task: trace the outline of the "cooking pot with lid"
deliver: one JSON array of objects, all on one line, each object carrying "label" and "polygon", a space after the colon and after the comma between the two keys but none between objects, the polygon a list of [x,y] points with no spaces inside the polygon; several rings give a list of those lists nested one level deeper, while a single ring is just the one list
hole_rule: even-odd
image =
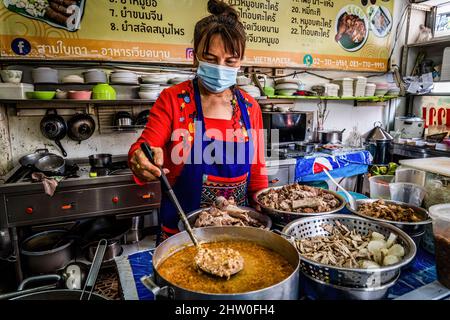
[{"label": "cooking pot with lid", "polygon": [[374,128],[368,132],[362,137],[365,139],[366,149],[372,154],[373,158],[373,165],[387,165],[391,160],[391,154],[390,149],[393,138],[387,131],[382,128],[382,122],[374,122]]},{"label": "cooking pot with lid", "polygon": [[[249,241],[261,245],[274,251],[281,255],[290,262],[294,270],[289,276],[282,281],[269,287],[254,291],[231,294],[220,294],[200,292],[184,289],[168,281],[158,274],[158,266],[168,257],[178,251],[193,244],[187,232],[181,232],[169,238],[159,245],[154,252],[152,262],[154,275],[145,276],[140,279],[146,287],[152,291],[157,299],[164,299],[189,300],[193,299],[218,300],[292,300],[298,299],[299,289],[299,265],[300,261],[298,253],[294,245],[284,238],[270,231],[256,228],[228,226],[226,227],[217,227],[197,228],[193,230],[197,239],[202,242],[231,241]],[[261,273],[261,277],[266,276]]]}]

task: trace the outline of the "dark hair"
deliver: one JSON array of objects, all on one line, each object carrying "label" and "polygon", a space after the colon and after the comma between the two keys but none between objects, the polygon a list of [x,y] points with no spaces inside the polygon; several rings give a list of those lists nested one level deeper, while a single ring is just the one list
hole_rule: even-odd
[{"label": "dark hair", "polygon": [[208,12],[212,14],[204,18],[197,22],[194,32],[194,52],[196,53],[203,40],[204,44],[203,54],[208,52],[211,39],[213,35],[220,35],[224,43],[226,51],[231,52],[243,59],[246,45],[246,36],[244,27],[240,20],[237,12],[234,8],[223,1],[215,0],[208,0]]}]

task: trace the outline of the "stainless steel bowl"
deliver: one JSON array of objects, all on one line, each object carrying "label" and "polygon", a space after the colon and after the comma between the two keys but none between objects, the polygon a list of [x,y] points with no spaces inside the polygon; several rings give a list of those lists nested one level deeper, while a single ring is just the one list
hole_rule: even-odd
[{"label": "stainless steel bowl", "polygon": [[[383,219],[377,218],[362,214],[357,210],[353,210],[348,203],[346,208],[353,213],[364,218],[375,221],[387,223],[393,225],[402,230],[412,237],[417,237],[423,235],[425,228],[426,224],[431,224],[432,221],[428,213],[428,211],[422,208],[405,203],[397,201],[389,200],[382,200],[387,204],[394,204],[400,206],[404,208],[409,208],[413,209],[416,214],[423,218],[423,221],[417,222],[399,222]],[[364,203],[372,203],[381,199],[360,199],[356,201],[358,209],[360,205]]]},{"label": "stainless steel bowl", "polygon": [[389,283],[399,275],[402,267],[407,266],[414,258],[416,254],[416,245],[409,235],[393,225],[382,222],[368,220],[358,216],[339,214],[332,214],[316,217],[312,217],[300,219],[289,224],[283,229],[282,233],[290,236],[294,239],[303,239],[317,236],[330,235],[321,225],[328,224],[336,225],[336,220],[350,229],[355,229],[361,234],[366,235],[372,230],[384,235],[387,239],[391,232],[397,236],[397,242],[405,248],[405,255],[400,262],[392,265],[369,269],[349,268],[337,267],[320,263],[304,257],[300,253],[300,268],[302,272],[318,280],[336,285],[357,288],[374,288],[382,286]]},{"label": "stainless steel bowl", "polygon": [[275,209],[264,206],[258,199],[260,195],[267,192],[272,189],[276,190],[281,188],[284,186],[280,186],[276,187],[271,187],[263,189],[255,193],[253,197],[256,204],[256,208],[257,210],[270,216],[274,222],[279,222],[285,224],[298,219],[305,217],[320,216],[326,214],[330,214],[338,212],[344,208],[346,204],[346,201],[343,196],[333,191],[323,189],[324,192],[331,194],[337,198],[340,202],[340,205],[336,208],[330,211],[325,212],[313,213],[301,213],[285,211]]},{"label": "stainless steel bowl", "polygon": [[[240,206],[238,207],[242,209],[248,211],[249,216],[261,222],[265,227],[264,229],[270,230],[272,226],[272,221],[270,217],[264,214],[260,213],[249,207]],[[191,227],[194,227],[195,222],[200,213],[205,210],[207,210],[211,207],[204,207],[206,208],[201,208],[192,212],[187,215],[187,218]],[[180,231],[184,231],[185,229],[183,222],[180,220],[178,224],[178,228]]]},{"label": "stainless steel bowl", "polygon": [[317,279],[305,274],[301,274],[300,278],[301,288],[301,293],[306,296],[313,299],[330,300],[378,300],[386,298],[388,294],[388,290],[396,283],[399,277],[399,275],[391,281],[378,287],[364,288],[357,288],[347,287],[331,284]]}]

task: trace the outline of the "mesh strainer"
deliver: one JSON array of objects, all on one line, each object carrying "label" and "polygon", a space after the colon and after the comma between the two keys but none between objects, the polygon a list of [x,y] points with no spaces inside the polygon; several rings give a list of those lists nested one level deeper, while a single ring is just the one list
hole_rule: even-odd
[{"label": "mesh strainer", "polygon": [[363,218],[350,215],[334,214],[319,216],[305,218],[294,221],[285,226],[282,232],[296,239],[302,239],[317,236],[326,236],[330,234],[320,226],[325,224],[334,225],[337,220],[351,230],[354,229],[362,235],[366,235],[371,231],[375,231],[382,234],[387,238],[392,233],[398,236],[396,242],[403,246],[405,250],[405,255],[401,262],[393,265],[370,269],[360,269],[336,267],[319,263],[306,258],[300,255],[300,269],[306,274],[318,280],[332,284],[356,288],[371,288],[383,286],[396,278],[400,273],[401,268],[411,262],[416,253],[416,246],[412,239],[403,231],[396,227],[386,223],[371,221]]}]

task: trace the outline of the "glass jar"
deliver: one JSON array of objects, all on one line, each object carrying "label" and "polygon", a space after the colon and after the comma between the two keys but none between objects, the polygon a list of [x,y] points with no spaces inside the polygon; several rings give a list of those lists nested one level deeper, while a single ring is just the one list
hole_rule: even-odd
[{"label": "glass jar", "polygon": [[435,246],[436,267],[438,279],[440,283],[450,289],[450,203],[445,204],[435,205],[429,208],[429,212],[433,222],[433,230]]}]

